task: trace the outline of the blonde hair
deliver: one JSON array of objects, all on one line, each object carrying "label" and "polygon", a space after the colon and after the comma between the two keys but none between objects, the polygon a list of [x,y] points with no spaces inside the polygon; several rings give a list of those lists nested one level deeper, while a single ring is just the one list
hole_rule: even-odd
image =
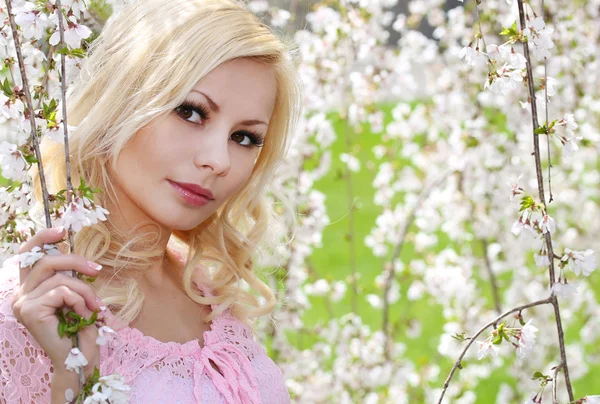
[{"label": "blonde hair", "polygon": [[[77,127],[69,138],[73,184],[77,188],[81,176],[89,185],[100,188],[105,192],[96,195],[96,202],[103,206],[117,202],[107,169],[110,164],[114,169],[120,151],[133,136],[153,119],[164,117],[180,104],[201,78],[224,62],[238,58],[247,58],[272,66],[275,72],[277,89],[275,105],[264,144],[248,182],[213,214],[197,227],[187,231],[174,230],[170,241],[188,249],[181,281],[185,291],[196,303],[218,305],[205,321],[210,321],[231,306],[231,314],[247,323],[249,318],[269,314],[277,304],[274,292],[252,270],[252,257],[267,232],[273,213],[267,198],[267,186],[289,146],[289,139],[295,128],[301,112],[301,83],[292,56],[291,47],[276,37],[270,29],[241,4],[227,0],[145,0],[128,3],[108,20],[101,34],[92,44],[79,76],[68,89],[68,124]],[[115,270],[110,282],[96,289],[98,294],[109,306],[116,308],[116,315],[129,324],[140,313],[144,297],[135,278],[119,276],[121,270],[142,272],[155,258],[164,256],[165,251],[148,242],[129,238],[130,234],[120,234],[107,222],[100,222],[75,233],[75,253]],[[51,193],[66,188],[66,170],[63,145],[44,137],[41,147],[47,182]],[[203,296],[193,286],[191,279],[201,275],[203,285],[212,290],[214,297]],[[38,209],[41,201],[40,178],[35,167],[32,172]],[[265,299],[263,305],[254,295],[240,286],[240,279]],[[209,261],[219,267],[214,273],[198,272]]]}]

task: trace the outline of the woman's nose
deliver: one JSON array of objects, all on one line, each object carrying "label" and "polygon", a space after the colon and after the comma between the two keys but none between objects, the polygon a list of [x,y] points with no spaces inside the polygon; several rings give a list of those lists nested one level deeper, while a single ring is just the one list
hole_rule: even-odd
[{"label": "woman's nose", "polygon": [[229,135],[217,134],[213,134],[205,137],[199,146],[194,162],[197,167],[210,167],[216,175],[222,176],[227,175],[231,165],[229,153]]}]

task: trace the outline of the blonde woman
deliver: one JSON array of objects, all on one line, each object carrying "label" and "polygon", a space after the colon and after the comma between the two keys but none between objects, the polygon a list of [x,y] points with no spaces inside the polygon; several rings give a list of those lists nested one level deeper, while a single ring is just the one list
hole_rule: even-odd
[{"label": "blonde woman", "polygon": [[[30,268],[19,269],[18,256],[6,261],[0,275],[0,403],[64,403],[66,389],[78,390],[78,375],[65,369],[64,361],[71,347],[70,339],[58,338],[55,310],[66,305],[85,317],[97,308],[117,334],[100,348],[96,345],[97,327],[89,327],[80,333],[80,347],[89,362],[84,373],[89,374],[98,365],[102,374],[120,373],[131,387],[130,403],[286,403],[290,399],[280,370],[256,341],[248,319],[270,313],[276,303],[273,291],[253,273],[251,258],[266,232],[271,213],[266,197],[267,186],[284,154],[300,113],[301,85],[286,46],[244,6],[227,0],[148,0],[131,2],[112,16],[94,43],[80,75],[68,89],[69,124],[77,127],[70,137],[72,177],[105,191],[96,195],[96,202],[109,210],[108,220],[85,228],[75,235],[76,254],[68,254],[65,231],[50,229],[40,231],[21,247],[21,254],[46,243],[58,242],[63,255],[45,255]],[[51,193],[66,187],[63,145],[45,138],[42,144],[43,160]],[[99,278],[91,285],[65,274],[71,270]],[[38,208],[41,198],[39,176],[33,172]]]}]

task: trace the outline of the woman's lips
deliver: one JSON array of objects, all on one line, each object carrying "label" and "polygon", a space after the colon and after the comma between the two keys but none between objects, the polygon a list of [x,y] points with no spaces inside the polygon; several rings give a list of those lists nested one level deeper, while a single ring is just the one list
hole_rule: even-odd
[{"label": "woman's lips", "polygon": [[171,185],[181,196],[185,201],[191,205],[196,206],[202,206],[208,203],[212,200],[205,196],[196,193],[184,187],[173,181],[167,180]]}]

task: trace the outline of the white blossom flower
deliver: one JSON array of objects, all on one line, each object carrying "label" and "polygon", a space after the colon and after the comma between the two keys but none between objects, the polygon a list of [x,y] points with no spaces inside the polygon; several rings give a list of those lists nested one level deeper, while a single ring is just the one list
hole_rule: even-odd
[{"label": "white blossom flower", "polygon": [[583,403],[588,404],[600,404],[600,395],[594,395],[592,396],[586,396],[583,401]]},{"label": "white blossom flower", "polygon": [[489,338],[483,341],[478,341],[479,348],[478,353],[478,359],[480,360],[489,355],[494,357],[498,357],[498,349],[497,345],[493,344],[491,338]]},{"label": "white blossom flower", "polygon": [[546,76],[546,89],[548,97],[554,96],[556,93],[556,87],[558,83],[558,81],[557,80],[553,78],[548,76],[547,78]]},{"label": "white blossom flower", "polygon": [[22,182],[26,175],[25,167],[27,163],[15,144],[9,143],[3,140],[0,144],[0,167],[2,171],[2,176],[6,178]]},{"label": "white blossom flower", "polygon": [[281,9],[275,9],[271,14],[271,24],[275,27],[284,27],[288,22],[291,16],[291,14],[289,11]]},{"label": "white blossom flower", "polygon": [[523,403],[526,404],[538,404],[537,400],[538,398],[538,394],[536,393],[532,393],[530,397]]},{"label": "white blossom flower", "polygon": [[17,119],[23,114],[24,110],[24,104],[20,99],[12,100],[6,96],[3,92],[0,92],[0,114],[6,118],[11,119]]},{"label": "white blossom flower", "polygon": [[[64,8],[70,8],[73,13],[76,17],[76,18],[80,18],[81,17],[81,13],[86,10],[86,6],[84,2],[79,0],[62,0],[61,3]],[[55,0],[51,3],[56,4]]]},{"label": "white blossom flower", "polygon": [[528,21],[527,26],[523,31],[523,35],[527,37],[528,41],[532,42],[537,51],[537,56],[538,60],[551,56],[548,50],[553,48],[554,44],[551,37],[552,37],[553,29],[546,27],[543,17],[540,16]]},{"label": "white blossom flower", "polygon": [[508,57],[508,63],[514,68],[512,69],[521,70],[526,68],[526,60],[524,56],[520,53],[514,51],[514,48],[511,48],[511,51],[509,56]]},{"label": "white blossom flower", "polygon": [[572,136],[574,135],[574,131],[578,126],[574,119],[574,114],[570,113],[566,113],[561,121],[562,123],[565,127],[567,135]]},{"label": "white blossom flower", "polygon": [[538,267],[548,267],[550,264],[550,260],[546,252],[541,254],[535,253],[534,255],[534,259]]},{"label": "white blossom flower", "polygon": [[342,162],[346,163],[349,170],[353,172],[358,172],[360,169],[360,161],[356,157],[346,153],[341,153],[339,157]]},{"label": "white blossom flower", "polygon": [[542,232],[544,235],[547,231],[551,234],[555,233],[556,228],[556,224],[554,219],[548,215],[544,213],[543,218],[541,223],[542,225]]},{"label": "white blossom flower", "polygon": [[577,292],[577,288],[575,285],[567,283],[555,282],[552,286],[551,291],[557,296],[565,299],[569,299],[573,297]]},{"label": "white blossom flower", "polygon": [[19,260],[21,269],[22,268],[32,267],[35,263],[45,255],[46,255],[42,248],[38,246],[34,246],[31,251],[19,254]]},{"label": "white blossom flower", "polygon": [[72,348],[66,360],[65,361],[65,365],[67,370],[75,372],[79,374],[82,370],[82,368],[88,364],[88,362],[83,353],[79,350],[80,349],[76,347]]},{"label": "white blossom flower", "polygon": [[490,82],[489,78],[485,81],[484,88],[485,89],[489,88],[491,92],[496,94],[505,95],[516,88],[516,83],[523,81],[521,70],[517,69],[507,63],[505,63],[501,68],[497,70],[497,76],[493,77]]},{"label": "white blossom flower", "polygon": [[514,222],[511,228],[511,232],[516,236],[518,236],[521,232],[524,226],[523,221],[522,223],[521,218],[518,219],[518,220]]},{"label": "white blossom flower", "polygon": [[23,36],[27,39],[37,38],[36,39],[42,38],[45,30],[48,25],[48,18],[46,14],[35,9],[36,7],[34,2],[24,2],[22,6],[15,8],[14,12],[15,16],[15,21],[19,26],[23,32]]},{"label": "white blossom flower", "polygon": [[266,0],[254,0],[249,3],[248,6],[251,11],[256,14],[264,13],[264,12],[268,11],[269,7],[269,2]]},{"label": "white blossom flower", "polygon": [[116,334],[115,331],[111,328],[107,326],[102,326],[98,328],[98,336],[96,340],[96,344],[99,345],[105,345],[107,341],[109,336],[112,335]]},{"label": "white blossom flower", "polygon": [[535,344],[536,340],[536,332],[539,330],[531,324],[532,320],[529,320],[521,329],[518,338],[517,357],[520,362],[533,348]]},{"label": "white blossom flower", "polygon": [[582,272],[584,276],[588,276],[596,269],[596,262],[595,258],[594,251],[590,249],[583,251],[574,251],[568,248],[565,248],[565,253],[561,259],[561,261],[566,261],[571,269],[576,275],[580,275]]},{"label": "white blossom flower", "polygon": [[126,385],[123,377],[118,374],[113,374],[100,377],[98,382],[92,388],[92,395],[85,398],[83,404],[127,404],[129,401],[129,395],[130,387]]},{"label": "white blossom flower", "polygon": [[470,44],[461,49],[458,55],[460,59],[464,58],[468,65],[473,66],[478,66],[485,65],[488,61],[486,53],[480,52],[478,48],[474,49]]},{"label": "white blossom flower", "polygon": [[365,297],[368,302],[373,308],[377,309],[381,309],[383,306],[383,302],[380,296],[373,294],[367,294]]},{"label": "white blossom flower", "polygon": [[333,285],[330,297],[333,303],[334,302],[338,302],[344,297],[347,290],[347,285],[345,282],[341,281],[337,281],[333,283]]},{"label": "white blossom flower", "polygon": [[523,193],[524,191],[522,187],[520,187],[519,182],[520,180],[523,176],[523,174],[520,174],[515,183],[511,185],[511,192],[510,201],[513,201],[514,197]]},{"label": "white blossom flower", "polygon": [[94,203],[87,198],[75,197],[70,204],[68,204],[66,208],[64,206],[59,209],[59,218],[55,221],[57,226],[62,226],[75,232],[80,231],[83,227],[98,223],[99,219],[101,221],[107,220],[105,215],[110,212],[98,205],[94,205]]},{"label": "white blossom flower", "polygon": [[[80,48],[81,44],[81,40],[86,39],[91,35],[92,31],[87,27],[78,23],[74,16],[70,16],[69,19],[69,28],[65,30],[64,35],[64,40],[67,45],[71,48],[75,49]],[[56,46],[60,41],[60,33],[57,29],[57,31],[53,33],[49,40],[50,45]]]},{"label": "white blossom flower", "polygon": [[305,292],[310,295],[319,296],[325,296],[331,290],[329,283],[324,279],[320,279],[312,284],[307,284],[304,286]]}]

